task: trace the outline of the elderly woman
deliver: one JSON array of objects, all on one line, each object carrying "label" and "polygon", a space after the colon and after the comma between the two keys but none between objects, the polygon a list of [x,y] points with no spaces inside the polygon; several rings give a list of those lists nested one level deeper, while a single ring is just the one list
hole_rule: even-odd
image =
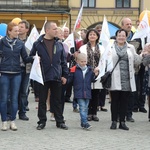
[{"label": "elderly woman", "polygon": [[[87,56],[87,65],[90,65],[93,69],[94,70],[97,66],[98,68],[99,61],[101,56],[104,51],[104,48],[100,45],[99,44],[99,39],[100,35],[95,29],[91,29],[87,32],[86,37],[86,39],[87,43],[85,45],[81,46],[79,50],[81,53],[85,53]],[[99,80],[98,80],[94,83],[92,83],[92,92],[91,90],[92,95],[92,99],[90,100],[88,114],[88,121],[99,121],[99,118],[97,116],[97,109],[99,97],[99,92],[102,87]]]},{"label": "elderly woman", "polygon": [[113,65],[114,66],[120,57],[120,60],[116,67],[115,68],[112,74],[112,80],[110,90],[109,88],[111,95],[111,117],[112,123],[110,129],[116,129],[117,127],[117,122],[118,114],[120,119],[120,123],[119,128],[125,130],[129,130],[125,123],[125,116],[127,111],[127,107],[129,96],[131,91],[136,91],[135,79],[134,74],[135,73],[134,69],[134,65],[139,65],[141,62],[142,58],[143,57],[137,54],[133,45],[127,43],[126,40],[128,33],[123,29],[119,29],[116,33],[116,42],[115,40],[111,47],[111,53]]},{"label": "elderly woman", "polygon": [[10,129],[15,131],[16,129],[17,131],[17,127],[15,123],[16,115],[18,108],[18,96],[21,80],[21,75],[20,56],[25,63],[34,61],[33,60],[33,58],[28,56],[23,42],[18,39],[19,29],[17,24],[10,22],[7,27],[7,35],[0,40],[1,55],[0,74],[0,109],[2,124],[2,130],[5,131],[8,129],[7,124],[7,102],[9,98],[9,94],[10,95],[11,109],[11,116]]}]

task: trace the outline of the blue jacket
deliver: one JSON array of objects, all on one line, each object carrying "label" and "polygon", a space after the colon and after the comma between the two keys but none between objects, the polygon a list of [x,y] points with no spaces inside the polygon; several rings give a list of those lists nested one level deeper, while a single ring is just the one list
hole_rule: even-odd
[{"label": "blue jacket", "polygon": [[17,39],[16,40],[13,45],[12,47],[9,45],[6,39],[6,37],[3,37],[0,41],[0,56],[1,60],[0,65],[0,72],[11,73],[19,73],[21,72],[20,61],[20,57],[22,58],[24,63],[31,62],[33,61],[33,57],[28,57],[28,55],[25,48],[24,44],[21,40]]},{"label": "blue jacket", "polygon": [[54,44],[52,60],[50,60],[50,56],[49,55],[45,44],[44,43],[43,39],[44,35],[43,35],[39,37],[39,39],[35,42],[34,43],[32,49],[30,53],[30,56],[33,56],[37,53],[40,58],[40,60],[44,82],[51,81],[56,81],[61,82],[61,77],[63,77],[67,78],[68,76],[68,71],[67,64],[65,56],[65,51],[63,46],[62,43],[56,40],[55,40]]},{"label": "blue jacket", "polygon": [[70,67],[70,72],[68,80],[68,82],[72,82],[73,83],[74,97],[76,99],[91,99],[91,83],[95,81],[95,76],[94,72],[93,72],[91,67],[88,66],[88,68],[85,75],[85,78],[83,78],[83,74],[81,69],[76,65],[77,66],[75,66],[71,68]]}]

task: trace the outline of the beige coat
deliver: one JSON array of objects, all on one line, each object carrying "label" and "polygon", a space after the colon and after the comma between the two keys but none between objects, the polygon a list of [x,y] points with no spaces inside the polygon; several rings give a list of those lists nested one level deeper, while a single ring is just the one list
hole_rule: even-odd
[{"label": "beige coat", "polygon": [[[137,54],[135,49],[133,45],[127,43],[127,52],[129,64],[129,68],[130,84],[131,89],[132,93],[134,91],[136,91],[135,78],[135,74],[134,65],[138,65],[140,64],[142,60],[142,56],[141,56]],[[120,70],[119,63],[118,63],[112,74],[112,78],[111,87],[109,90],[121,90],[121,83]],[[112,56],[113,64],[115,65],[118,59],[117,53],[116,52],[114,44],[111,46]]]}]

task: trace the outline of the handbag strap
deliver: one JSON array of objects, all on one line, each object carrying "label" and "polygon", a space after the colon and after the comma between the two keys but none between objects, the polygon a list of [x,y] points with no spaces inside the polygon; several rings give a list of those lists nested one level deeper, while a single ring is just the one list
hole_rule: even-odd
[{"label": "handbag strap", "polygon": [[121,58],[119,57],[118,61],[116,63],[111,72],[112,73],[119,62]]}]

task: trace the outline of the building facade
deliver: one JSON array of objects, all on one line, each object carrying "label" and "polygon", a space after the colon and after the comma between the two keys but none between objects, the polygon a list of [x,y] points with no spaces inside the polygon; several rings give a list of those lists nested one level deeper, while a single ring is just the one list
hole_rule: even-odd
[{"label": "building facade", "polygon": [[59,25],[63,24],[66,19],[67,21],[70,17],[70,15],[69,0],[0,0],[0,23],[7,23],[11,21],[12,19],[16,18],[25,19],[29,21],[31,25],[35,24],[38,29],[42,28],[42,27],[46,17],[48,21],[49,20],[56,22]]},{"label": "building facade", "polygon": [[83,15],[82,13],[81,29],[82,28],[90,28],[100,23],[102,23],[104,15],[105,15],[109,23],[114,26],[119,27],[120,27],[121,23],[121,21],[124,17],[128,17],[132,19],[134,25],[140,14],[144,9],[150,10],[150,0],[95,0],[0,0],[0,23],[7,23],[11,21],[12,19],[17,17],[21,19],[25,19],[29,21],[31,25],[35,24],[37,28],[41,29],[44,22],[46,16],[47,20],[55,21],[59,25],[57,26],[62,26],[67,20],[67,26],[72,30],[74,26],[75,22],[81,6],[84,1]]},{"label": "building facade", "polygon": [[120,27],[121,25],[121,21],[124,17],[128,17],[131,18],[132,21],[134,26],[136,26],[136,20],[140,19],[139,18],[140,13],[145,9],[150,10],[150,1],[148,0],[104,0],[79,0],[73,1],[75,0],[70,0],[71,16],[71,29],[74,26],[77,16],[78,13],[82,3],[84,2],[83,15],[82,14],[81,28],[90,28],[95,26],[100,23],[102,23],[104,15],[106,16],[108,22],[113,25],[117,27]]}]

